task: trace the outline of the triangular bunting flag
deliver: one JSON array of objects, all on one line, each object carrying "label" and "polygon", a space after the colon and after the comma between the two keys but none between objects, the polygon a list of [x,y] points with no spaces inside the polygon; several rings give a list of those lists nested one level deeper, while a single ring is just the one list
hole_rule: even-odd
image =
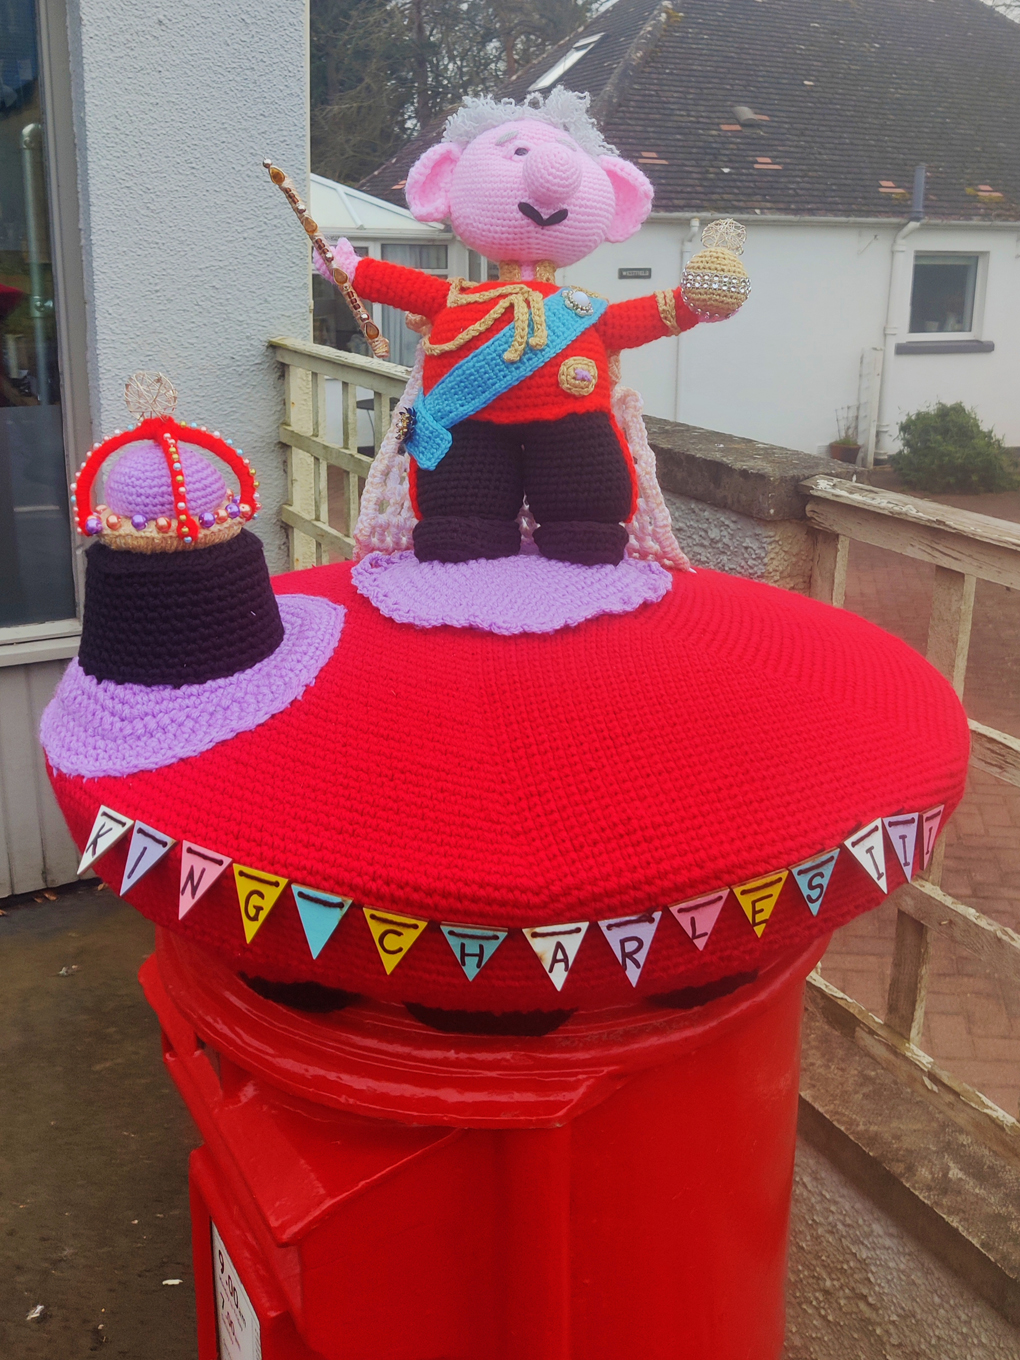
[{"label": "triangular bunting flag", "polygon": [[103,805],[99,810],[90,832],[77,872],[79,876],[87,870],[131,829],[134,821]]},{"label": "triangular bunting flag", "polygon": [[184,840],[182,847],[179,892],[179,919],[183,919],[186,914],[216,881],[231,862],[231,858],[214,852]]},{"label": "triangular bunting flag", "polygon": [[760,939],[763,933],[790,872],[785,869],[736,886],[732,889],[749,921]]},{"label": "triangular bunting flag", "polygon": [[914,864],[915,850],[920,814],[903,814],[883,819],[886,831],[893,848],[895,857],[908,881],[912,879]]},{"label": "triangular bunting flag", "polygon": [[560,925],[525,928],[524,933],[557,991],[562,990],[588,928],[588,922],[576,922]]},{"label": "triangular bunting flag", "polygon": [[313,959],[317,958],[349,908],[353,899],[341,897],[292,883],[292,890],[306,938]]},{"label": "triangular bunting flag", "polygon": [[636,986],[642,971],[661,916],[661,910],[599,923],[607,941],[624,969],[626,975],[632,986]]},{"label": "triangular bunting flag", "polygon": [[923,831],[922,852],[923,868],[927,869],[933,853],[944,809],[944,804],[921,813]]},{"label": "triangular bunting flag", "polygon": [[704,949],[730,890],[726,888],[716,892],[672,906],[669,909],[692,942],[700,951]]},{"label": "triangular bunting flag", "polygon": [[509,933],[506,929],[480,927],[443,923],[441,929],[469,981],[474,979]]},{"label": "triangular bunting flag", "polygon": [[846,846],[870,876],[880,887],[883,891],[887,891],[887,878],[881,820],[877,819],[844,842]]},{"label": "triangular bunting flag", "polygon": [[811,913],[817,917],[826,893],[839,852],[838,848],[794,866],[790,871]]},{"label": "triangular bunting flag", "polygon": [[250,944],[275,904],[288,882],[287,878],[274,876],[234,863],[235,882],[246,941]]},{"label": "triangular bunting flag", "polygon": [[426,920],[405,916],[395,913],[378,911],[365,907],[363,910],[386,973],[390,975],[419,937],[427,924]]},{"label": "triangular bunting flag", "polygon": [[176,843],[174,839],[139,821],[135,822],[130,843],[120,893],[123,897],[170,849]]}]

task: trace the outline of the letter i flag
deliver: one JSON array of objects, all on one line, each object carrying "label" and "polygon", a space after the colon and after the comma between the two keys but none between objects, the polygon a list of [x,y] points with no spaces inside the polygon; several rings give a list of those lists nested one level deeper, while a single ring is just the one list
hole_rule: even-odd
[{"label": "letter i flag", "polygon": [[746,916],[760,939],[771,916],[790,871],[783,870],[736,886],[732,890],[737,897]]},{"label": "letter i flag", "polygon": [[364,914],[386,973],[390,975],[424,930],[427,924],[426,920],[364,907]]},{"label": "letter i flag", "polygon": [[292,883],[292,891],[312,958],[317,958],[348,910],[353,899],[341,897]]},{"label": "letter i flag", "polygon": [[168,851],[176,843],[174,839],[139,821],[135,822],[129,847],[125,869],[119,895],[124,896]]},{"label": "letter i flag", "polygon": [[246,866],[234,864],[235,882],[246,942],[251,943],[286,886],[287,878],[273,876]]},{"label": "letter i flag", "polygon": [[561,991],[575,960],[588,927],[589,922],[577,922],[560,925],[525,928],[524,933],[557,991]]},{"label": "letter i flag", "polygon": [[659,911],[605,921],[598,922],[608,943],[624,969],[626,975],[632,986],[637,986],[661,916]]},{"label": "letter i flag", "polygon": [[839,852],[838,848],[794,866],[790,871],[811,913],[817,917],[826,893]]},{"label": "letter i flag", "polygon": [[79,876],[90,868],[109,849],[123,838],[133,825],[133,819],[128,818],[103,805],[99,810],[90,832],[77,872]]},{"label": "letter i flag", "polygon": [[884,892],[888,890],[885,856],[881,819],[877,819],[844,842],[846,846],[855,858]]},{"label": "letter i flag", "polygon": [[183,919],[195,904],[213,885],[231,862],[230,857],[206,849],[185,840],[182,845],[179,893],[179,919]]},{"label": "letter i flag", "polygon": [[672,906],[669,909],[692,942],[699,950],[703,951],[729,893],[729,887],[716,892]]},{"label": "letter i flag", "polygon": [[923,830],[922,858],[923,862],[923,868],[927,869],[931,859],[944,810],[944,805],[940,805],[921,814]]},{"label": "letter i flag", "polygon": [[920,814],[916,813],[883,818],[887,835],[893,848],[896,859],[902,869],[906,879],[910,882],[913,874],[915,850]]},{"label": "letter i flag", "polygon": [[493,955],[509,932],[505,929],[442,923],[441,929],[469,981],[473,980]]}]

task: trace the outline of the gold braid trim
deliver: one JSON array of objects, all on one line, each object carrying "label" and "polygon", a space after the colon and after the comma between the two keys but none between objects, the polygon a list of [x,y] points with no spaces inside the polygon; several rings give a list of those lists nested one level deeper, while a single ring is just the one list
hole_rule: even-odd
[{"label": "gold braid trim", "polygon": [[654,295],[661,321],[671,335],[678,335],[681,329],[677,322],[674,292],[666,290],[656,290]]},{"label": "gold braid trim", "polygon": [[[451,282],[447,305],[451,307],[469,305],[476,302],[496,302],[491,310],[452,340],[438,344],[424,342],[425,354],[437,355],[457,350],[487,330],[512,306],[514,315],[512,341],[503,358],[508,362],[516,362],[521,358],[527,345],[534,349],[542,349],[547,342],[548,336],[544,308],[544,296],[524,283],[507,283],[479,292],[464,294],[463,289],[473,286],[461,278],[454,278]],[[534,332],[529,339],[529,319]]]}]

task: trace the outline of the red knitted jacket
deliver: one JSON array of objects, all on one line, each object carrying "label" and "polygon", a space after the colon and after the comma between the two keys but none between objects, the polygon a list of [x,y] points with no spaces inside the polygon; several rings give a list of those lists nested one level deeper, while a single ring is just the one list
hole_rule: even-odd
[{"label": "red knitted jacket", "polygon": [[[535,372],[495,400],[474,417],[500,423],[557,419],[574,412],[609,411],[612,385],[608,374],[608,352],[634,347],[693,327],[699,321],[676,290],[671,294],[676,318],[675,330],[663,320],[655,294],[610,305],[600,319]],[[449,307],[451,282],[420,271],[370,258],[362,258],[352,282],[363,298],[426,316],[433,323],[428,342],[438,346],[456,338],[492,310],[491,289],[501,286],[491,281],[468,286],[462,293],[490,294],[490,300]],[[509,308],[492,326],[454,351],[425,357],[423,388],[427,393],[458,361],[512,324],[513,314]],[[598,375],[594,388],[587,396],[566,391],[559,383],[559,372],[566,359],[573,359]],[[555,283],[529,280],[527,285],[547,298],[559,290]]]}]

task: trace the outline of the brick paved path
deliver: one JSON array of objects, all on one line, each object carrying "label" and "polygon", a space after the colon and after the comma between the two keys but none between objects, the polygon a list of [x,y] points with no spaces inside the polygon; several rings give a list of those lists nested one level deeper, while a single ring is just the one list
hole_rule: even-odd
[{"label": "brick paved path", "polygon": [[[943,1065],[1015,1115],[1020,1099],[1020,991],[996,979],[971,955],[936,936],[922,1045]],[[999,922],[1020,931],[1020,789],[972,769],[965,797],[947,830],[947,851],[942,883],[947,892]],[[964,698],[970,717],[1020,737],[1020,592],[979,581]],[[846,606],[892,632],[924,652],[934,568],[867,545],[852,544]],[[821,964],[826,979],[884,1017],[895,928],[895,909],[885,906],[851,923],[838,934]],[[999,496],[943,496],[939,501],[1020,522],[1020,493]]]}]

